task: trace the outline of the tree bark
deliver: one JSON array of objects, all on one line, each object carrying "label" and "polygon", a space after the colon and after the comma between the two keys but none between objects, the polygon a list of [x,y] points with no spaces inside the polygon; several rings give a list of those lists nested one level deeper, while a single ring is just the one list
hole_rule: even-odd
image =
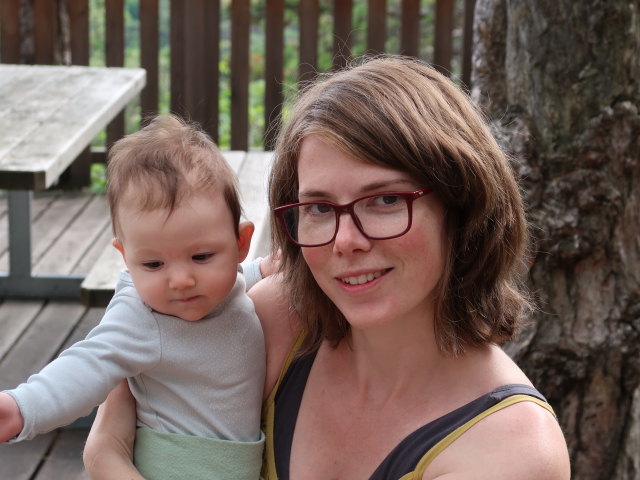
[{"label": "tree bark", "polygon": [[514,165],[520,174],[535,243],[529,282],[540,306],[519,336],[507,348],[555,408],[569,445],[574,479],[640,479],[640,125],[640,5],[637,0],[478,0],[475,14],[474,97],[487,112],[501,141],[514,156]]}]

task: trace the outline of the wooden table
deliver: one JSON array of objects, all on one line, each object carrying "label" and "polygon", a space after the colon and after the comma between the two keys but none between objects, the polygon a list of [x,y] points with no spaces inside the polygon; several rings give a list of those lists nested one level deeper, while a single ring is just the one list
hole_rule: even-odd
[{"label": "wooden table", "polygon": [[126,105],[145,85],[146,74],[143,69],[108,68],[71,66],[33,66],[0,64],[0,189],[8,190],[9,212],[9,272],[0,276],[0,297],[19,297],[42,298],[60,297],[79,298],[83,276],[36,275],[31,272],[31,203],[33,191],[45,190],[56,183],[59,177],[92,140]]}]

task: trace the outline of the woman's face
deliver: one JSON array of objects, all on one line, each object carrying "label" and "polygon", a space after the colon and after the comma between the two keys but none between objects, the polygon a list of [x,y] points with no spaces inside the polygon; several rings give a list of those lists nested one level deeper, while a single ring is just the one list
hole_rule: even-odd
[{"label": "woman's face", "polygon": [[[402,236],[385,240],[370,240],[359,231],[348,214],[342,214],[335,241],[325,246],[301,248],[303,255],[318,284],[345,316],[353,329],[363,329],[385,325],[395,321],[409,322],[416,321],[425,326],[425,319],[431,319],[433,314],[433,292],[442,274],[446,251],[444,220],[444,208],[434,193],[415,200],[413,204],[413,222],[410,230]],[[430,185],[418,185],[407,173],[371,164],[346,154],[317,136],[311,135],[303,140],[298,162],[299,202],[326,201],[338,204],[345,204],[365,195],[395,191],[413,191]]]}]

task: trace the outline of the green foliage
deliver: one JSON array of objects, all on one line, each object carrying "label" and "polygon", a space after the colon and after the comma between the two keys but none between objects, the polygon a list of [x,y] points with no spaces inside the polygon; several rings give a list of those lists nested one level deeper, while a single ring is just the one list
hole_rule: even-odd
[{"label": "green foliage", "polygon": [[102,163],[92,163],[90,170],[90,181],[89,192],[93,194],[104,194],[106,191],[106,165]]}]

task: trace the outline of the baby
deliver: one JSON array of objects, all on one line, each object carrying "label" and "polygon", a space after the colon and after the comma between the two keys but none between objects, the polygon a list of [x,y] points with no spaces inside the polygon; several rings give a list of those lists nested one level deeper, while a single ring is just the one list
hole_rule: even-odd
[{"label": "baby", "polygon": [[[265,370],[264,336],[238,265],[247,255],[254,226],[249,222],[240,222],[241,211],[234,174],[211,139],[203,131],[171,115],[156,117],[147,127],[118,141],[110,150],[108,166],[108,197],[114,235],[113,244],[123,255],[127,270],[121,273],[114,295],[98,327],[18,388],[0,393],[0,441],[19,441],[29,439],[88,414],[125,377],[137,402],[138,427],[135,450],[135,464],[146,478],[211,478],[216,471],[236,479],[258,479],[264,441],[260,428],[260,411]],[[260,279],[258,260],[249,264],[251,284]]]}]

